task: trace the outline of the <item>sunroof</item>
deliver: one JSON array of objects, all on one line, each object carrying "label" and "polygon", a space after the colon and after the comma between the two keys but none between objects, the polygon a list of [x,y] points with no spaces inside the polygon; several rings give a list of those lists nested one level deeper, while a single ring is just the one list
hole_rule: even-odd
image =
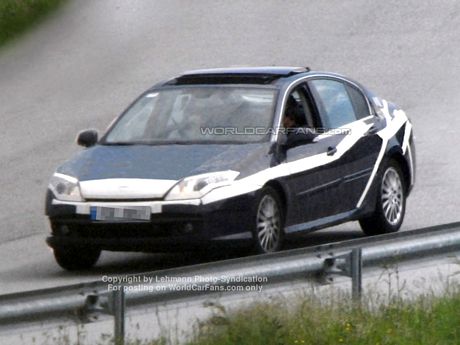
[{"label": "sunroof", "polygon": [[287,77],[295,74],[309,72],[309,67],[244,67],[242,68],[222,68],[216,69],[198,70],[187,72],[180,76],[168,82],[167,84],[179,85],[190,84],[233,84],[237,83],[260,84],[269,84],[282,77]]},{"label": "sunroof", "polygon": [[310,70],[308,67],[301,67],[279,66],[267,66],[265,67],[236,67],[224,68],[206,69],[189,71],[182,74],[182,76],[188,75],[219,74],[265,74],[285,76],[291,74],[307,72]]}]

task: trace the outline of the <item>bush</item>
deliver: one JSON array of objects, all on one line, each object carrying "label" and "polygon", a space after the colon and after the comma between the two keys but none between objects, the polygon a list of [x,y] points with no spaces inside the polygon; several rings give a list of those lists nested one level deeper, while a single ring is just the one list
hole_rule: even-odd
[{"label": "bush", "polygon": [[0,45],[13,38],[16,37],[34,24],[38,22],[53,10],[57,8],[64,0],[0,0]]},{"label": "bush", "polygon": [[201,325],[190,344],[197,345],[229,344],[250,345],[258,344],[271,345],[285,344],[314,345],[338,344],[369,345],[402,344],[411,345],[435,344],[456,345],[460,344],[460,292],[438,298],[428,296],[422,297],[412,302],[395,301],[387,305],[382,305],[376,310],[344,303],[340,305],[326,304],[316,300],[305,300],[293,309],[281,304],[257,304],[248,309],[232,313],[223,311],[207,322]]}]

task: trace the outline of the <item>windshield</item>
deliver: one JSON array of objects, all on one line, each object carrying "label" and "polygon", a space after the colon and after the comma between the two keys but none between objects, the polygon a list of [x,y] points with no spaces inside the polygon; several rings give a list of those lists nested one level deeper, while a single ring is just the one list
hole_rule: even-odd
[{"label": "windshield", "polygon": [[276,94],[276,89],[227,86],[216,86],[191,86],[158,90],[147,93],[134,103],[115,124],[103,140],[103,144],[148,144],[187,143],[247,143],[268,140],[273,117]]}]

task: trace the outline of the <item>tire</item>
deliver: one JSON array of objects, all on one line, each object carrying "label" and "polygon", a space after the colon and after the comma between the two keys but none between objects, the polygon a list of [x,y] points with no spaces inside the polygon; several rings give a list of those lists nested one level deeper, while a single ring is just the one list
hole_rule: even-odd
[{"label": "tire", "polygon": [[261,191],[255,203],[254,222],[253,236],[255,251],[258,253],[267,253],[279,251],[282,247],[284,239],[284,213],[281,200],[276,190],[270,187],[264,187]]},{"label": "tire", "polygon": [[101,250],[96,248],[85,248],[70,246],[66,246],[64,247],[59,247],[53,248],[54,256],[58,264],[63,268],[70,271],[88,269],[94,266],[98,260],[101,254]]},{"label": "tire", "polygon": [[390,160],[381,171],[377,186],[377,198],[374,211],[370,216],[363,218],[359,221],[363,232],[367,235],[375,235],[396,232],[399,230],[404,218],[406,206],[406,185],[403,173],[398,163],[394,160]]}]

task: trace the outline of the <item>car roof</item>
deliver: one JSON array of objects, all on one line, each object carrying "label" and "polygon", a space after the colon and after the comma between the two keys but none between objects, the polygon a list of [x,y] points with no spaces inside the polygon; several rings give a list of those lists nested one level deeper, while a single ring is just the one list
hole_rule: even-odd
[{"label": "car roof", "polygon": [[297,67],[281,66],[275,67],[269,66],[267,67],[235,67],[225,68],[205,69],[188,71],[170,80],[166,81],[163,85],[211,84],[270,84],[282,78],[290,77],[299,74],[306,73],[311,70],[307,67]]},{"label": "car roof", "polygon": [[203,69],[187,71],[176,77],[156,84],[149,90],[170,86],[212,84],[210,85],[225,84],[256,84],[270,86],[281,87],[305,76],[317,76],[337,78],[353,83],[363,90],[369,97],[373,97],[373,93],[357,81],[336,73],[321,71],[312,71],[309,67],[283,66],[263,66],[261,67],[235,67],[223,68]]}]

